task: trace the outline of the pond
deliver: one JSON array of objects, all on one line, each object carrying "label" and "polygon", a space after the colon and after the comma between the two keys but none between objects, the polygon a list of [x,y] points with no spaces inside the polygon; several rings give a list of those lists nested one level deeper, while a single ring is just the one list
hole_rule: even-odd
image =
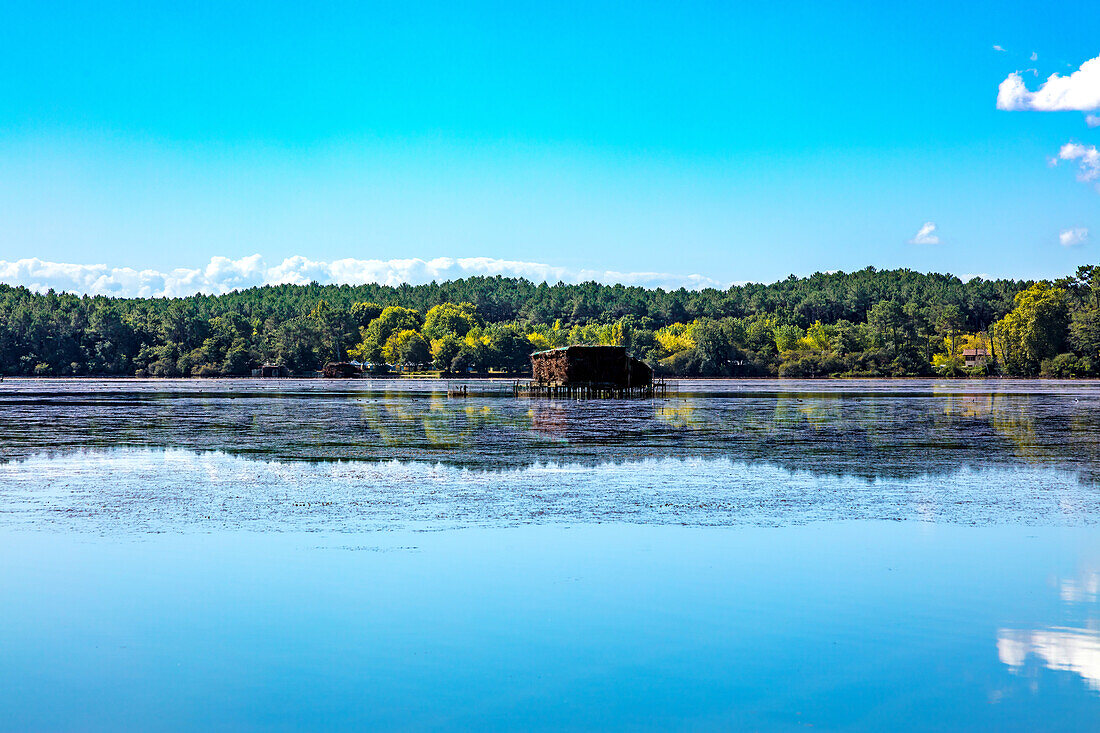
[{"label": "pond", "polygon": [[468,398],[447,398],[445,383],[420,380],[73,380],[4,380],[0,392],[0,729],[480,729],[503,730],[620,729],[1083,730],[1100,718],[1100,384],[1090,382],[938,381],[683,381],[667,400],[589,401],[516,400],[508,382],[468,382]]}]

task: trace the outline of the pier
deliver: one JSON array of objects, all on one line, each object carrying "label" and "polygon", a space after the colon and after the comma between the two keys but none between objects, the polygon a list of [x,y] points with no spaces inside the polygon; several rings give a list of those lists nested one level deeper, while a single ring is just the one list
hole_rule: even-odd
[{"label": "pier", "polygon": [[555,383],[545,384],[534,382],[517,382],[513,384],[513,395],[518,398],[569,399],[630,399],[663,398],[668,396],[668,383],[663,380],[653,380],[646,384],[634,386],[624,386],[611,383]]}]

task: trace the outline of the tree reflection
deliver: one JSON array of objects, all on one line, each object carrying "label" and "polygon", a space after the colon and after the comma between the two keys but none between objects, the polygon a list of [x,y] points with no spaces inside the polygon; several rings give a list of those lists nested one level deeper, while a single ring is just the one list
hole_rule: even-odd
[{"label": "tree reflection", "polygon": [[891,393],[853,389],[825,391],[742,391],[721,396],[681,396],[663,401],[548,401],[493,397],[448,398],[442,394],[418,394],[400,390],[359,393],[304,394],[88,391],[25,398],[0,393],[0,458],[17,458],[36,453],[116,447],[148,447],[211,450],[278,460],[420,460],[487,470],[544,463],[599,464],[658,458],[720,458],[824,475],[851,475],[868,478],[951,474],[961,467],[1036,466],[1071,470],[1091,482],[1100,464],[1100,426],[1095,416],[1100,402],[1089,389],[1057,394],[969,393],[924,391]]}]

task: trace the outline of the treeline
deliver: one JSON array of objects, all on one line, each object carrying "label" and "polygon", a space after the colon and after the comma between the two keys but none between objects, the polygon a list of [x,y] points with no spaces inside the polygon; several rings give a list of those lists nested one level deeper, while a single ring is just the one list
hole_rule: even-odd
[{"label": "treeline", "polygon": [[[516,278],[480,277],[423,285],[288,285],[259,287],[218,296],[198,295],[181,298],[117,298],[34,291],[0,284],[0,373],[7,375],[108,375],[193,376],[247,375],[261,363],[282,364],[295,373],[311,373],[329,361],[355,360],[371,364],[373,370],[432,368],[451,372],[522,371],[533,350],[573,344],[623,344],[664,374],[710,376],[876,376],[992,374],[1070,376],[1096,375],[1100,364],[1100,268],[1081,267],[1076,275],[1053,282],[976,279],[964,282],[954,276],[901,270],[819,273],[809,277],[717,289],[669,291],[592,283],[547,285]],[[968,367],[963,352],[975,349],[984,356]]]}]

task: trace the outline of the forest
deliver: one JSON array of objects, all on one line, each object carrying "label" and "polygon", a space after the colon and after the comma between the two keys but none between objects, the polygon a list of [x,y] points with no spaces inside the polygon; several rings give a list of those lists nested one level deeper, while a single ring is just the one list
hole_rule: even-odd
[{"label": "forest", "polygon": [[374,372],[523,373],[533,351],[574,344],[620,344],[667,376],[1013,376],[1084,377],[1100,375],[1100,266],[1082,266],[1074,275],[1051,281],[960,279],[951,275],[870,268],[719,289],[670,291],[594,283],[548,285],[517,278],[479,277],[422,285],[272,285],[227,293],[176,298],[121,298],[86,296],[0,285],[0,374],[36,376],[120,375],[158,377],[246,376],[263,363],[283,365],[293,374],[311,376],[327,362],[354,360]]}]

